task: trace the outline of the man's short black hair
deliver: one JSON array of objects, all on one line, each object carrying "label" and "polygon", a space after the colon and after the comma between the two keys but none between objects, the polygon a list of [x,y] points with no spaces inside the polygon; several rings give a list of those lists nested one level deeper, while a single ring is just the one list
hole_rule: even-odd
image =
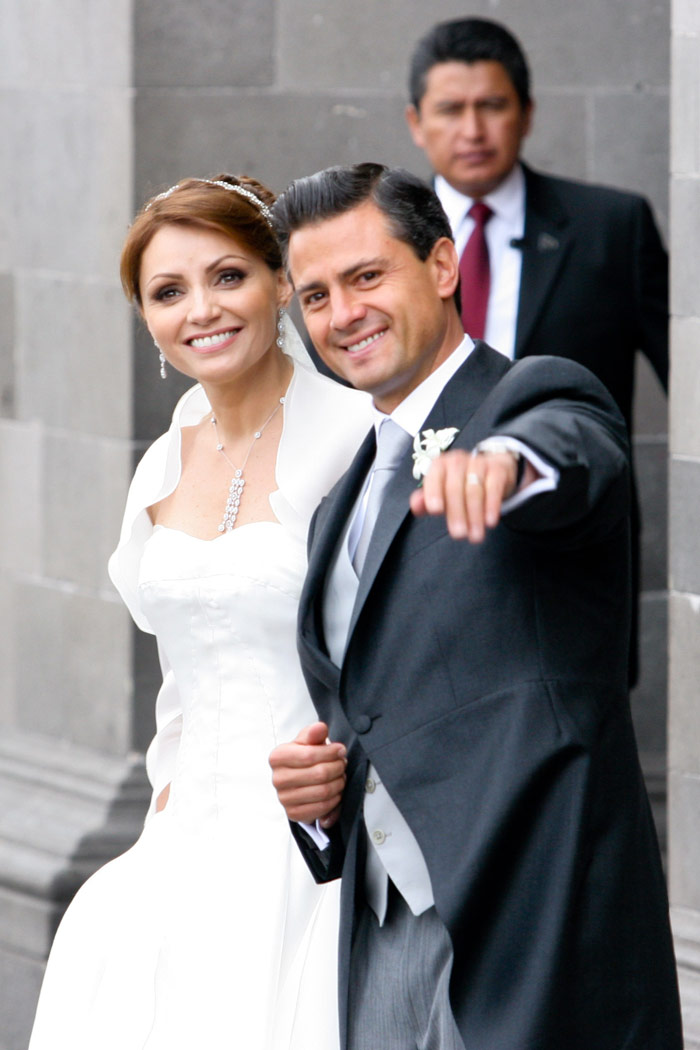
[{"label": "man's short black hair", "polygon": [[406,170],[369,162],[347,167],[335,166],[296,180],[280,195],[273,209],[276,230],[286,262],[290,233],[304,226],[339,215],[367,201],[371,201],[384,214],[393,235],[411,246],[422,261],[426,260],[436,241],[443,237],[452,238],[450,226],[439,199],[425,182]]},{"label": "man's short black hair", "polygon": [[[436,194],[425,182],[407,170],[367,162],[348,167],[335,166],[296,180],[279,196],[273,208],[274,223],[284,262],[287,267],[290,234],[301,228],[342,214],[367,201],[372,202],[385,217],[391,234],[411,247],[421,261],[426,261],[436,242],[442,238],[453,239],[448,219]],[[459,307],[459,286],[454,297]]]},{"label": "man's short black hair", "polygon": [[409,96],[417,110],[426,90],[428,73],[436,64],[453,61],[461,61],[469,64],[481,61],[497,61],[503,66],[515,89],[523,108],[530,104],[530,75],[527,60],[521,46],[513,34],[502,25],[487,19],[469,18],[449,21],[437,24],[417,43],[412,56],[409,77]]}]

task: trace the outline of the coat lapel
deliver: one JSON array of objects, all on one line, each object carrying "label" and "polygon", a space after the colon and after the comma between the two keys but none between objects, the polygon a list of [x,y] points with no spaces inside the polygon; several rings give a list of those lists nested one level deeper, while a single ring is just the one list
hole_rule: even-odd
[{"label": "coat lapel", "polygon": [[361,486],[374,457],[376,446],[373,428],[366,437],[350,467],[318,509],[309,555],[307,574],[300,601],[299,620],[299,645],[303,648],[309,667],[317,678],[329,685],[338,679],[338,669],[329,658],[323,637],[321,605],[323,597],[326,575],[339,539],[344,529]]},{"label": "coat lapel", "polygon": [[526,215],[525,232],[516,333],[515,358],[522,356],[531,334],[573,243],[573,238],[566,213],[546,182],[523,164],[526,181]]}]

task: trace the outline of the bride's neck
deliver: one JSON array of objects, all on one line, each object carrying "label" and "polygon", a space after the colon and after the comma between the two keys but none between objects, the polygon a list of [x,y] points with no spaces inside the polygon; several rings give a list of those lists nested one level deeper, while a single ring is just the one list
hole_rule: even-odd
[{"label": "bride's neck", "polygon": [[221,439],[232,443],[251,434],[261,426],[287,388],[291,379],[293,367],[289,358],[280,352],[270,351],[258,366],[225,386],[206,384],[204,388],[217,421],[217,429]]}]

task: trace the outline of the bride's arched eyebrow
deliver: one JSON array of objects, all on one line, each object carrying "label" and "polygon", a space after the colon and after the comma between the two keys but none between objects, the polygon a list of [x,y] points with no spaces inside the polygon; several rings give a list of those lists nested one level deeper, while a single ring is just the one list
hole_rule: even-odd
[{"label": "bride's arched eyebrow", "polygon": [[163,273],[154,274],[146,283],[146,288],[150,286],[154,282],[163,280],[172,281],[182,280],[182,275],[177,273],[167,273],[163,272]]},{"label": "bride's arched eyebrow", "polygon": [[208,273],[212,272],[229,260],[234,261],[237,263],[249,261],[247,257],[234,253],[228,253],[223,256],[215,260],[204,269]]},{"label": "bride's arched eyebrow", "polygon": [[[246,257],[232,253],[228,253],[223,256],[218,258],[205,267],[205,272],[210,273],[214,271],[221,265],[229,260],[239,262],[246,262]],[[182,280],[183,276],[181,273],[170,272],[156,273],[146,282],[146,288],[155,281],[165,280],[170,281]]]}]

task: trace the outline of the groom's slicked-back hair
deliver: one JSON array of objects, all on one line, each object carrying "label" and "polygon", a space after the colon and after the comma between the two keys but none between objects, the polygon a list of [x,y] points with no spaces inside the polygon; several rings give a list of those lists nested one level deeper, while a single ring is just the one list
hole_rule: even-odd
[{"label": "groom's slicked-back hair", "polygon": [[347,167],[332,167],[294,181],[277,200],[273,209],[273,218],[285,265],[288,261],[288,247],[291,234],[303,227],[340,215],[370,200],[384,215],[392,235],[411,246],[420,260],[425,262],[437,240],[444,237],[453,239],[449,223],[438,198],[427,184],[408,171],[369,162]]},{"label": "groom's slicked-back hair", "polygon": [[418,109],[426,90],[428,73],[436,64],[458,61],[470,64],[481,61],[497,61],[503,66],[513,85],[523,108],[527,107],[531,101],[529,68],[525,54],[519,42],[505,26],[491,20],[479,18],[468,18],[448,21],[436,24],[418,42],[411,58],[409,76],[409,94],[412,104]]}]

